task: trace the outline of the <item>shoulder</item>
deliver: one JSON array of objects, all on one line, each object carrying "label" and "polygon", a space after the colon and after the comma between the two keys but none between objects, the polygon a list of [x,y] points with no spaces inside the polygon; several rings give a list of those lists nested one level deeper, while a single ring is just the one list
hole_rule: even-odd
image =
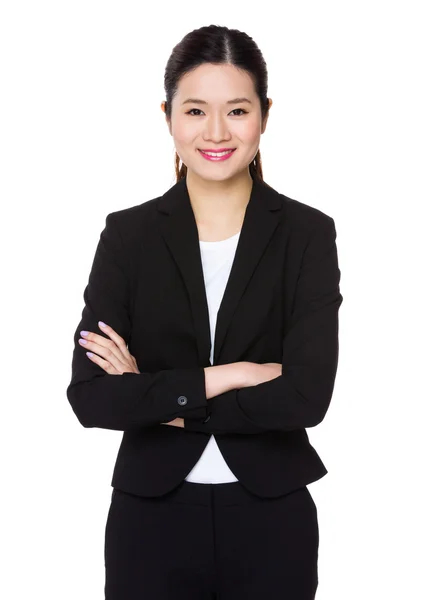
[{"label": "shoulder", "polygon": [[161,196],[149,200],[137,205],[111,212],[106,215],[106,228],[111,227],[119,232],[121,236],[128,244],[133,240],[137,241],[141,236],[141,232],[144,228],[152,226],[155,213],[156,203]]},{"label": "shoulder", "polygon": [[285,219],[287,219],[291,229],[308,233],[308,234],[318,230],[327,231],[334,230],[335,225],[334,220],[330,215],[319,209],[311,205],[289,197],[280,193],[280,196],[283,204]]},{"label": "shoulder", "polygon": [[111,212],[106,217],[113,221],[122,227],[137,227],[141,220],[148,219],[153,213],[157,202],[161,196],[149,200],[137,205]]},{"label": "shoulder", "polygon": [[317,230],[334,228],[334,221],[331,216],[318,208],[306,203],[288,196],[262,180],[262,193],[265,193],[271,200],[271,206],[275,206],[277,197],[281,204],[283,221],[290,231],[309,232]]}]

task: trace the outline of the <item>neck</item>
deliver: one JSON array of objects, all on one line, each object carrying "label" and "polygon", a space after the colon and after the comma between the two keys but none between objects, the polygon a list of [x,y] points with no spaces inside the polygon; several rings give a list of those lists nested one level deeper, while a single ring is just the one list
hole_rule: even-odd
[{"label": "neck", "polygon": [[249,201],[253,183],[253,181],[248,170],[238,174],[233,178],[222,181],[206,180],[200,177],[192,171],[188,169],[186,179],[187,187],[193,212],[197,222],[210,223],[216,223],[229,222],[233,220],[238,219],[244,214]]}]

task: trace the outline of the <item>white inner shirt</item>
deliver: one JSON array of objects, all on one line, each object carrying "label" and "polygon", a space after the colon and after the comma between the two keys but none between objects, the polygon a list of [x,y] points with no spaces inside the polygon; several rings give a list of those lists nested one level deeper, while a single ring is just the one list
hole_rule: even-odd
[{"label": "white inner shirt", "polygon": [[[210,364],[213,365],[214,337],[215,333],[217,316],[232,266],[240,234],[239,232],[233,236],[224,240],[209,242],[199,240],[200,249],[208,304],[211,339]],[[198,483],[222,483],[238,481],[227,464],[216,442],[214,434],[212,434],[201,456],[185,479],[187,481]]]}]

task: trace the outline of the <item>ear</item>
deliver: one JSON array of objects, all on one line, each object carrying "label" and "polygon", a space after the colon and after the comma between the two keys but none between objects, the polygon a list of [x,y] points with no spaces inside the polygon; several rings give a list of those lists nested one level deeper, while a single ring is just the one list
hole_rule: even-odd
[{"label": "ear", "polygon": [[273,103],[273,102],[271,98],[268,98],[268,110],[262,124],[262,129],[261,133],[263,134],[265,132],[267,123],[269,117],[270,109]]},{"label": "ear", "polygon": [[167,123],[170,135],[172,135],[171,124],[171,123],[166,114],[166,105],[164,100],[161,104],[161,110],[164,112],[165,116],[166,123]]}]

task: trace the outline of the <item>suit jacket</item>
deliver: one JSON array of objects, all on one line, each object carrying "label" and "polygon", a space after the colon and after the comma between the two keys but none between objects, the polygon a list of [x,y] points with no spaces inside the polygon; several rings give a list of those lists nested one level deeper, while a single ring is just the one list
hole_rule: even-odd
[{"label": "suit jacket", "polygon": [[[338,311],[342,301],[334,219],[319,210],[281,194],[255,177],[232,268],[217,317],[213,365],[244,361],[259,363],[274,362],[282,363],[282,375],[259,385],[229,391],[206,400],[204,368],[210,366],[211,337],[197,226],[184,177],[161,196],[132,207],[108,214],[99,240],[84,295],[83,315],[75,331],[71,380],[65,393],[81,425],[123,431],[110,485],[141,496],[161,496],[174,488],[186,477],[202,453],[212,433],[228,465],[243,486],[260,497],[276,497],[322,478],[328,471],[309,441],[306,429],[320,424],[327,412],[333,391],[338,361]],[[96,323],[101,319],[123,337],[141,372],[110,375],[86,356],[84,348],[78,343],[80,329],[106,336]],[[178,417],[185,418],[185,428],[160,424]]]}]

